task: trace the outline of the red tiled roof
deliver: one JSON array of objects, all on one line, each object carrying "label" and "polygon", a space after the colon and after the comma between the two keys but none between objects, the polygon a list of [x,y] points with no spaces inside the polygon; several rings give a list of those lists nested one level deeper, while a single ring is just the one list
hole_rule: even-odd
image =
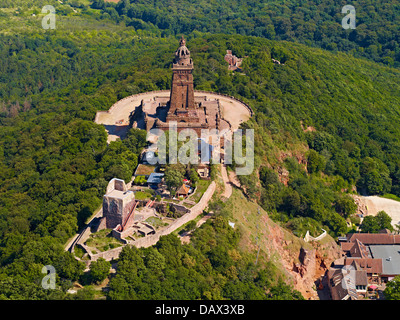
[{"label": "red tiled roof", "polygon": [[368,273],[372,273],[381,274],[383,269],[382,264],[382,259],[362,258],[355,258],[349,257],[345,259],[345,265],[351,265],[355,260],[359,266]]},{"label": "red tiled roof", "polygon": [[370,257],[368,248],[362,243],[361,243],[357,238],[354,244],[353,242],[353,246],[350,250],[350,256],[353,257],[368,258]]},{"label": "red tiled roof", "polygon": [[341,247],[342,251],[347,252],[351,257],[355,257],[366,258],[370,257],[369,251],[367,247],[360,241],[356,238],[354,242],[343,242],[341,243]]},{"label": "red tiled roof", "polygon": [[375,234],[369,233],[355,233],[351,234],[348,234],[347,237],[348,241],[353,243],[357,240],[361,241],[364,245],[375,244],[400,244],[400,235],[396,235],[384,233],[379,233]]},{"label": "red tiled roof", "polygon": [[342,251],[350,251],[351,249],[354,245],[354,243],[350,242],[341,242],[341,247]]}]

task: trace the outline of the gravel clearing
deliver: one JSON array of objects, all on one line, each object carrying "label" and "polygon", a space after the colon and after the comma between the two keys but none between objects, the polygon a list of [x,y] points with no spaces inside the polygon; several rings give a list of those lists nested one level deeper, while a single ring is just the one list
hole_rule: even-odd
[{"label": "gravel clearing", "polygon": [[367,208],[367,214],[375,216],[378,212],[384,210],[392,219],[392,225],[394,226],[400,223],[400,202],[394,200],[383,198],[376,196],[365,196],[361,198],[363,201]]}]

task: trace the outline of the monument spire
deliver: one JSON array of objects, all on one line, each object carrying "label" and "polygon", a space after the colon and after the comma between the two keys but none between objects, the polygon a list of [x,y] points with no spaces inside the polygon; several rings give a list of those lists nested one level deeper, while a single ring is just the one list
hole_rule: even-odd
[{"label": "monument spire", "polygon": [[183,35],[182,34],[180,42],[180,46],[185,46],[186,44],[186,40],[185,40]]},{"label": "monument spire", "polygon": [[189,49],[186,46],[186,40],[182,35],[179,40],[179,46],[175,52],[172,68],[172,82],[170,94],[170,99],[167,103],[167,113],[165,120],[157,119],[154,127],[164,130],[170,130],[170,124],[176,125],[178,133],[182,130],[189,129],[195,130],[198,135],[202,135],[202,130],[210,128],[220,130],[220,128],[227,128],[231,125],[226,121],[221,123],[222,117],[219,99],[209,99],[203,95],[196,95],[196,101],[195,96],[193,80],[193,70],[194,68]]},{"label": "monument spire", "polygon": [[186,46],[186,42],[183,36],[182,36],[179,43],[180,47],[176,50],[172,70],[173,70],[172,85],[170,99],[169,120],[175,120],[185,122],[189,120],[188,117],[191,117],[195,122],[197,119],[196,108],[194,98],[193,77],[192,72],[194,68],[189,49]]},{"label": "monument spire", "polygon": [[180,45],[179,47],[175,53],[174,66],[177,65],[181,66],[183,65],[187,65],[189,66],[193,64],[191,59],[190,56],[190,52],[186,46],[186,41],[183,36],[182,36],[179,43]]}]

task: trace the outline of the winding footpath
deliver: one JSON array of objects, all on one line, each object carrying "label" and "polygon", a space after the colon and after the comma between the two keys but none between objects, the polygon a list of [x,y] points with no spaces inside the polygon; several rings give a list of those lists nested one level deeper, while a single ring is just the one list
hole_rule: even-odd
[{"label": "winding footpath", "polygon": [[[225,188],[223,194],[221,194],[221,196],[224,202],[225,202],[229,199],[232,194],[232,184],[228,176],[227,170],[226,169],[226,165],[222,165],[221,168],[221,173]],[[194,230],[191,231],[187,232],[177,236],[180,238],[182,244],[186,244],[191,242],[190,241],[191,235]],[[213,216],[212,214],[207,214],[198,221],[195,229],[199,228],[202,224],[204,224],[207,220]],[[234,172],[230,172],[230,177],[233,179],[237,179],[237,178]]]},{"label": "winding footpath", "polygon": [[224,182],[225,188],[224,193],[220,196],[227,200],[229,199],[232,194],[232,186],[227,173],[226,165],[224,163],[221,167],[221,172],[222,178]]}]

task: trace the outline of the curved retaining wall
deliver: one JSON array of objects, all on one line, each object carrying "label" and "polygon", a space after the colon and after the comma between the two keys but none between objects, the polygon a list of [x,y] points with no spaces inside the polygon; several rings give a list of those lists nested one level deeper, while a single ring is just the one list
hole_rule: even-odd
[{"label": "curved retaining wall", "polygon": [[[168,90],[156,90],[154,91],[140,93],[129,96],[122,99],[113,104],[108,111],[99,111],[96,113],[95,122],[97,122],[99,113],[111,113],[120,103],[138,96],[149,94],[162,93],[170,93],[170,91]],[[252,109],[249,105],[238,99],[232,96],[216,92],[197,90],[193,91],[196,93],[200,93],[218,95],[232,99],[242,104],[247,108],[251,115],[253,117],[254,113]]]},{"label": "curved retaining wall", "polygon": [[313,241],[318,241],[322,239],[326,236],[327,233],[326,230],[322,229],[323,231],[323,233],[317,237],[313,237],[309,234],[309,230],[308,229],[304,238],[305,243],[306,242]]},{"label": "curved retaining wall", "polygon": [[224,94],[216,92],[206,91],[199,90],[195,90],[195,93],[200,93],[211,94],[218,95],[232,99],[242,104],[247,108],[250,113],[251,116],[255,115],[252,109],[249,105],[242,101],[238,99],[233,96],[231,96]]}]

